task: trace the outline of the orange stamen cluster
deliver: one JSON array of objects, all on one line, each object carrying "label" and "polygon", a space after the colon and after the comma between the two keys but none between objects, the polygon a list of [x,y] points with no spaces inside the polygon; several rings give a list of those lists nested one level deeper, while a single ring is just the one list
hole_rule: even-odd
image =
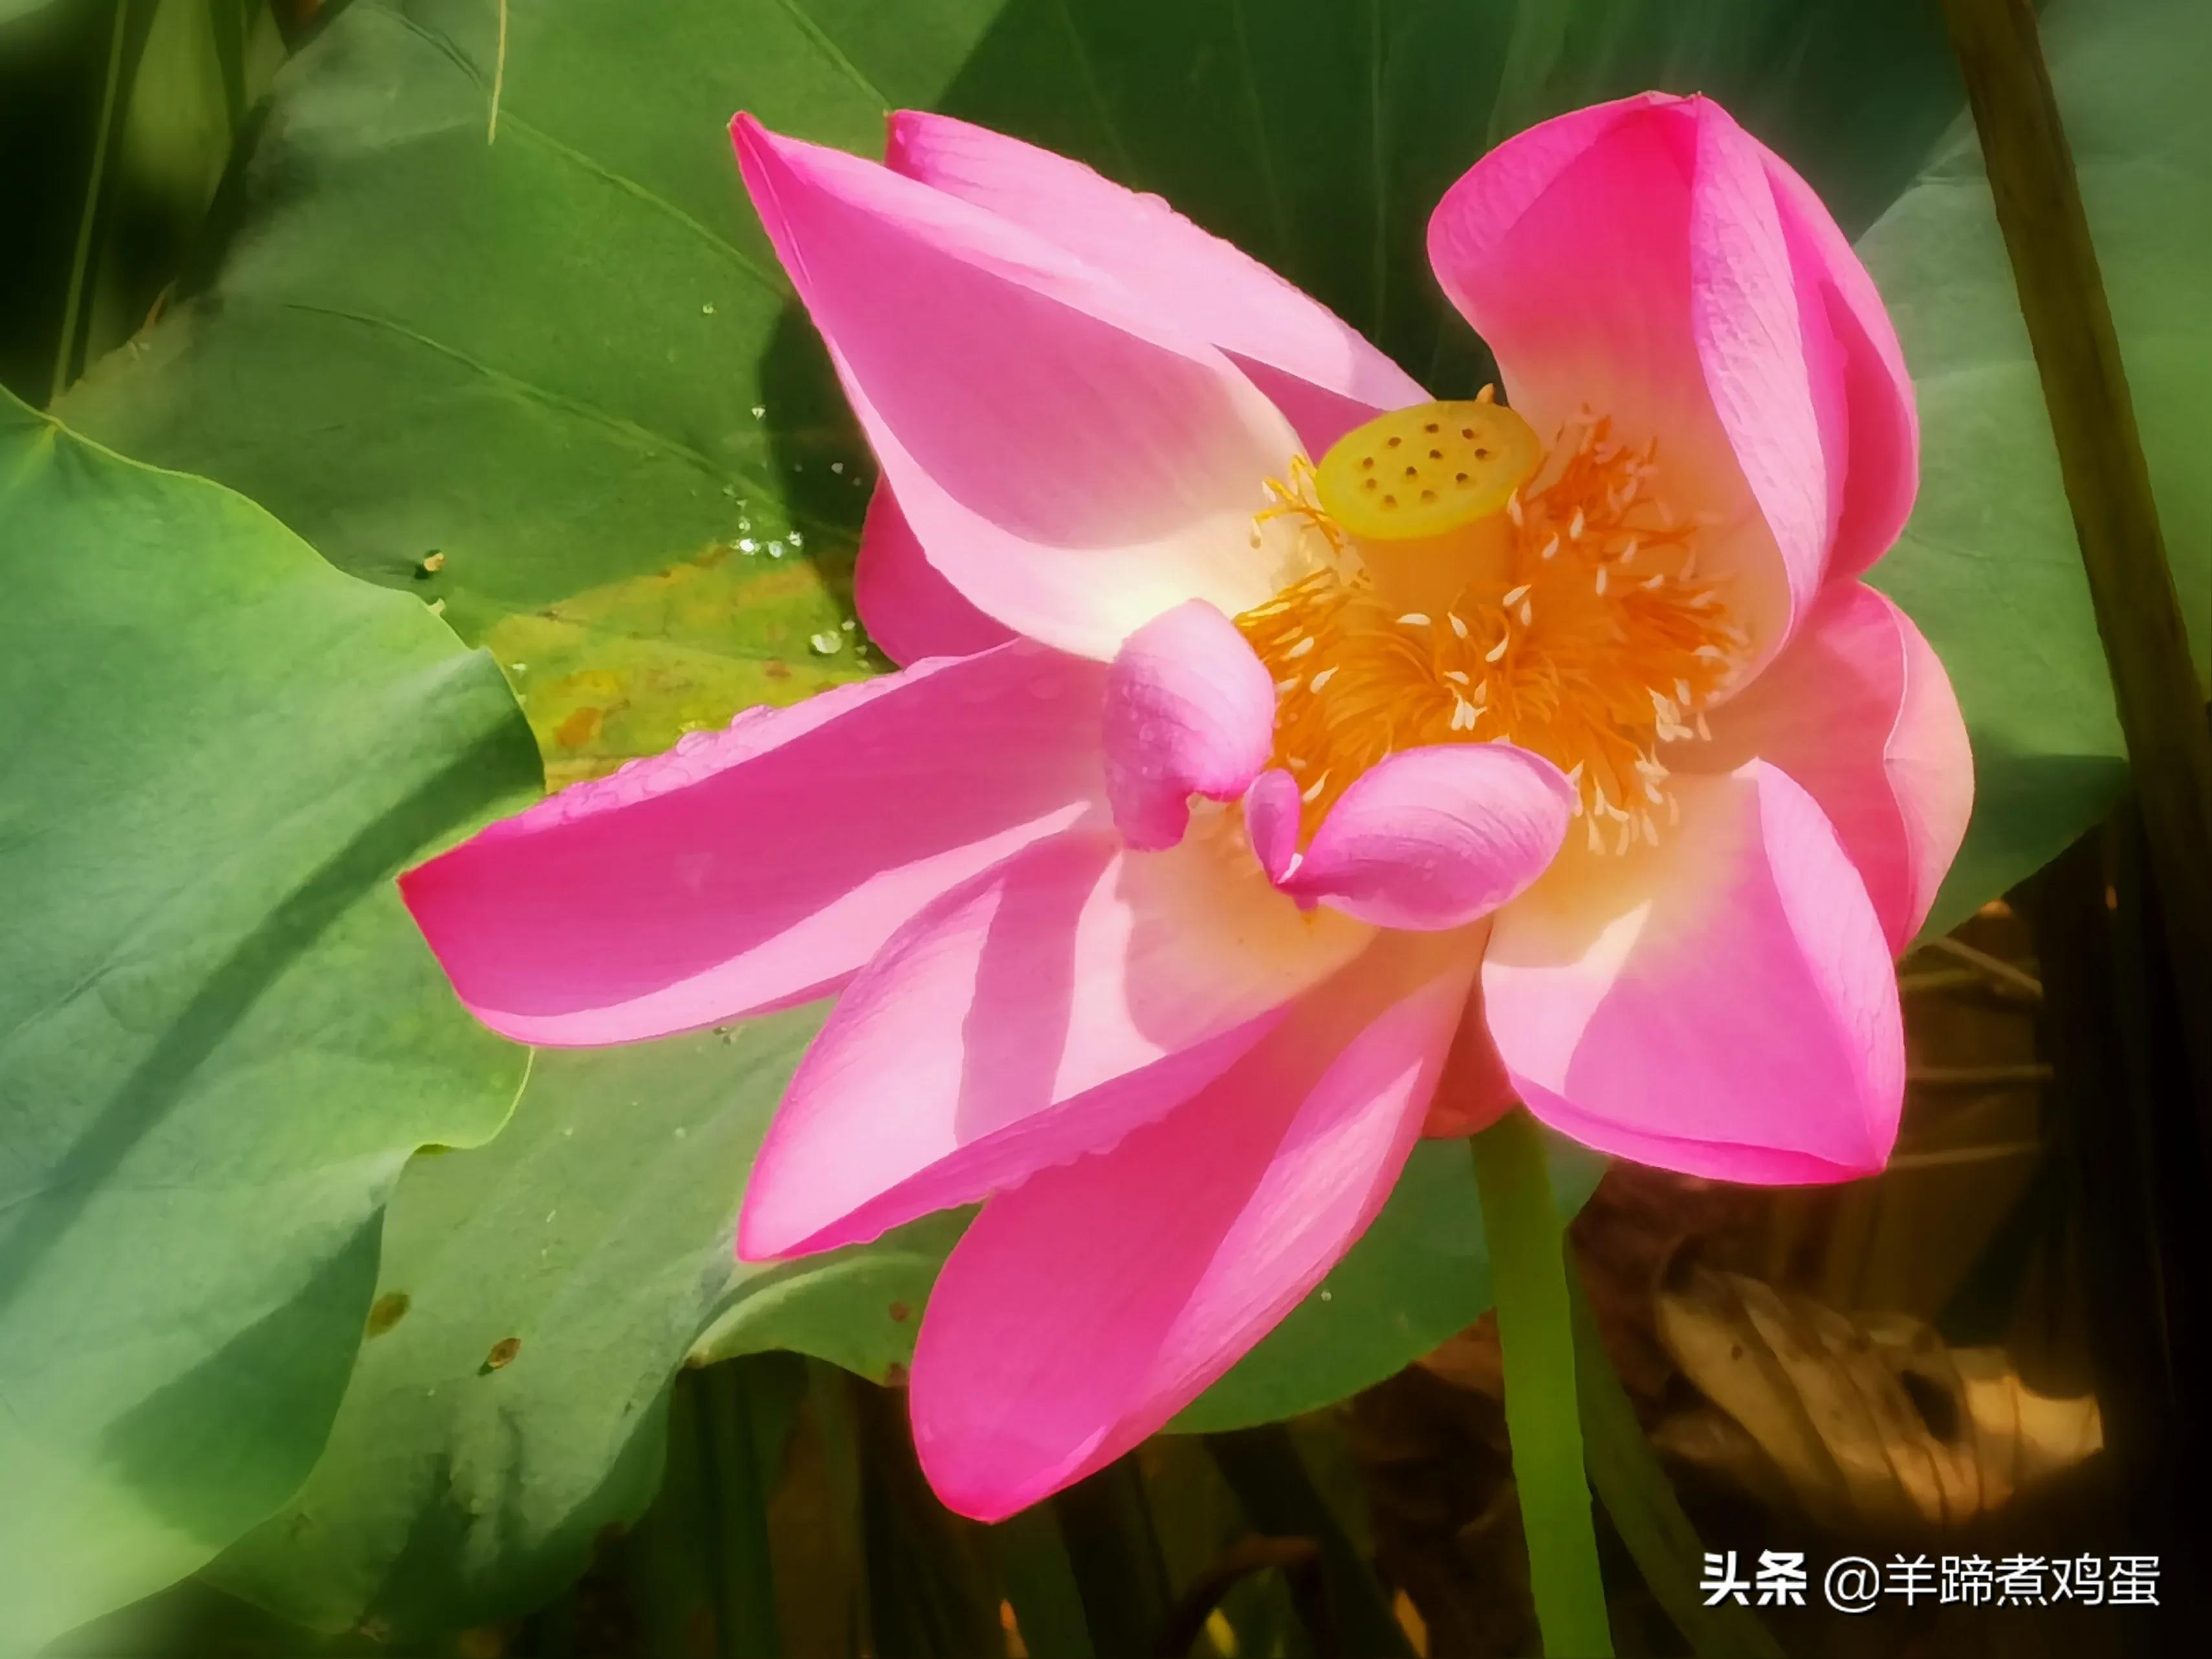
[{"label": "orange stamen cluster", "polygon": [[[1485,554],[1429,571],[1431,589],[1453,596],[1411,609],[1362,556],[1362,544],[1315,499],[1312,468],[1298,463],[1267,513],[1301,518],[1327,546],[1325,567],[1236,620],[1278,687],[1275,757],[1300,783],[1308,834],[1354,778],[1389,754],[1411,746],[1506,740],[1550,759],[1576,784],[1591,847],[1621,851],[1639,839],[1653,841],[1675,814],[1660,745],[1705,733],[1703,709],[1726,684],[1746,645],[1713,583],[1697,571],[1694,522],[1683,522],[1653,494],[1656,442],[1632,450],[1612,439],[1608,421],[1592,417],[1564,430],[1531,480],[1506,502],[1503,558],[1497,522],[1471,528],[1467,545]],[[1449,542],[1424,548],[1424,559],[1452,559]]]}]

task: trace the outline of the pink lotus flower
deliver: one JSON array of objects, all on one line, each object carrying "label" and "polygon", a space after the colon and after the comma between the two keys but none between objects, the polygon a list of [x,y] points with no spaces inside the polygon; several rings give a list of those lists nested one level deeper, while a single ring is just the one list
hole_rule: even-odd
[{"label": "pink lotus flower", "polygon": [[1376,1214],[1422,1126],[1471,1129],[1519,1098],[1544,1122],[1602,1151],[1706,1176],[1769,1184],[1835,1180],[1880,1169],[1894,1138],[1903,1073],[1893,955],[1912,935],[1964,829],[1971,766],[1946,676],[1911,622],[1856,578],[1897,536],[1917,488],[1917,419],[1897,343],[1869,278],[1808,187],[1709,101],[1649,95],[1565,116],[1507,142],[1448,192],[1428,234],[1438,280],[1497,354],[1511,402],[1438,403],[1321,306],[1163,205],[1027,145],[938,116],[894,115],[885,167],[733,124],[744,179],[882,463],[856,579],[868,630],[905,671],[687,738],[671,754],[558,795],[404,877],[406,898],[464,1001],[493,1028],[532,1044],[627,1042],[840,992],[758,1155],[738,1243],[750,1260],[833,1248],[946,1206],[984,1201],[927,1309],[910,1397],[924,1466],[953,1508],[1000,1517],[1097,1468],[1163,1425],[1306,1294]]}]

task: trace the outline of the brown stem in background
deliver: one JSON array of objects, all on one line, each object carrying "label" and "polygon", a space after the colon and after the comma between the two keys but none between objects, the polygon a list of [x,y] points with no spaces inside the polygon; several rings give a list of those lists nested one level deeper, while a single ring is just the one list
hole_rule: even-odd
[{"label": "brown stem in background", "polygon": [[[2030,0],[1943,0],[1943,9],[1978,131],[1996,207],[2039,370],[2145,823],[2176,980],[2186,1007],[2212,1008],[2212,739],[2170,568],[2115,328]],[[2212,1021],[2192,1021],[2193,1097],[2200,1125],[2212,1130]]]}]

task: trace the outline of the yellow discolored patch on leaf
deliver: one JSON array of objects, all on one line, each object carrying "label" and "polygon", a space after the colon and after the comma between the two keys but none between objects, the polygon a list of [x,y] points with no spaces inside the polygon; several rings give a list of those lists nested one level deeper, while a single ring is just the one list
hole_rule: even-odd
[{"label": "yellow discolored patch on leaf", "polygon": [[824,658],[809,642],[823,631],[842,633],[849,616],[843,563],[795,552],[780,559],[717,543],[665,570],[588,590],[531,613],[503,616],[482,636],[514,687],[538,741],[550,789],[608,772],[629,760],[664,752],[687,731],[722,727],[739,710],[759,704],[788,705],[889,666],[860,651]]},{"label": "yellow discolored patch on leaf", "polygon": [[597,706],[585,705],[575,710],[562,720],[554,734],[554,741],[563,748],[574,749],[588,744],[596,738],[604,722],[604,711]]}]

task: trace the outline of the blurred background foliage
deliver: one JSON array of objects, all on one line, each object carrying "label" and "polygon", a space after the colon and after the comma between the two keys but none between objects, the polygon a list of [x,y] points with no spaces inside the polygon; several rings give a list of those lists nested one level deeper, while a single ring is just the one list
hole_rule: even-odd
[{"label": "blurred background foliage", "polygon": [[[1503,1425],[1480,1209],[1457,1148],[1425,1148],[1368,1241],[1170,1434],[1022,1518],[983,1529],[945,1513],[915,1468],[899,1387],[932,1277],[963,1218],[938,1217],[863,1249],[763,1269],[728,1260],[744,1168],[818,1010],[617,1051],[527,1056],[483,1039],[442,995],[386,884],[390,872],[527,795],[884,666],[851,615],[849,566],[872,463],[741,196],[721,132],[731,112],[873,154],[887,107],[938,107],[1066,150],[1238,241],[1365,330],[1441,396],[1471,391],[1488,360],[1428,277],[1420,232],[1440,191],[1490,143],[1559,110],[1652,86],[1713,94],[1810,179],[1858,243],[1899,324],[1924,417],[1923,505],[1879,579],[1913,613],[1950,666],[1977,742],[1978,811],[1929,935],[1903,965],[1913,1076],[1899,1153],[1882,1178],[1839,1190],[1747,1193],[1557,1154],[1589,1315],[1584,1420],[1623,1653],[2160,1652],[2205,1634],[2178,1568],[2203,1476],[2204,1172],[2111,699],[2033,363],[1936,0],[1,0],[0,545],[14,597],[0,627],[0,704],[21,718],[0,816],[0,881],[41,944],[0,1002],[0,1650],[72,1654],[1272,1655],[1520,1653],[1536,1641]],[[2188,616],[2212,618],[2212,15],[2197,0],[2051,0],[2045,27]],[[1924,1607],[1856,1620],[1700,1608],[1698,1550],[2169,1554],[2166,1613]]]}]

